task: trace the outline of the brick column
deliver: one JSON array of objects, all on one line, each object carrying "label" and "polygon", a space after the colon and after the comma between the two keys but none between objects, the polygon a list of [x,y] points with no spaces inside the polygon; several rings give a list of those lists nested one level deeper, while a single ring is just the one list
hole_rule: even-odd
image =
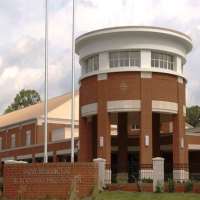
[{"label": "brick column", "polygon": [[117,178],[118,180],[127,182],[128,180],[128,138],[127,121],[128,113],[118,113],[118,148],[119,146],[118,153],[118,171]]},{"label": "brick column", "polygon": [[189,179],[188,164],[188,147],[186,143],[185,136],[185,119],[184,108],[183,110],[185,103],[185,83],[183,82],[178,82],[177,92],[178,96],[178,112],[177,114],[173,116],[173,122],[174,124],[173,129],[174,127],[173,134],[173,176],[174,180],[179,181],[184,181]]},{"label": "brick column", "polygon": [[97,116],[95,115],[96,116],[92,116],[92,153],[93,159],[97,158],[97,141],[98,143],[97,138]]},{"label": "brick column", "polygon": [[56,151],[54,151],[53,154],[53,162],[57,162],[57,158]]},{"label": "brick column", "polygon": [[152,113],[152,128],[153,132],[152,130],[153,135],[152,137],[153,153],[153,157],[160,157],[160,114],[158,113]]},{"label": "brick column", "polygon": [[92,135],[91,124],[91,120],[88,118],[84,117],[80,117],[79,124],[79,145],[80,143],[79,155],[78,160],[81,162],[91,162],[93,158],[92,157]]},{"label": "brick column", "polygon": [[151,83],[151,74],[149,74],[144,76],[143,77],[141,73],[141,106],[140,125],[141,129],[140,138],[140,178],[153,178],[152,165],[152,96],[151,92],[152,88]]},{"label": "brick column", "polygon": [[111,144],[110,125],[110,121],[109,114],[107,111],[107,92],[109,92],[107,89],[107,83],[106,85],[107,79],[107,78],[102,80],[98,80],[98,107],[97,126],[97,139],[98,143],[97,148],[97,154],[98,158],[102,158],[106,160],[106,171],[107,177],[110,177],[111,171]]},{"label": "brick column", "polygon": [[35,163],[36,162],[35,155],[36,154],[32,154],[32,163]]}]

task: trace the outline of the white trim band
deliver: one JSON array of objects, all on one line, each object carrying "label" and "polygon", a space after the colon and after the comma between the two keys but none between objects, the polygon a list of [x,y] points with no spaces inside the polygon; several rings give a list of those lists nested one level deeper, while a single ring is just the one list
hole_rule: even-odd
[{"label": "white trim band", "polygon": [[200,150],[200,144],[188,144],[188,150]]},{"label": "white trim band", "polygon": [[107,104],[107,111],[110,112],[125,112],[136,111],[140,111],[141,109],[141,101],[139,100],[120,100],[118,101],[108,101]]},{"label": "white trim band", "polygon": [[[56,151],[56,155],[66,155],[71,153],[71,149],[62,149],[64,150],[60,150]],[[74,150],[75,153],[79,151],[78,150],[76,147]]]},{"label": "white trim band", "polygon": [[120,72],[140,72],[144,74],[145,73],[160,73],[174,75],[183,79],[186,79],[183,74],[177,72],[172,70],[163,69],[150,67],[149,68],[133,67],[112,67],[114,68],[103,69],[99,69],[99,71],[94,71],[80,76],[79,82],[81,82],[81,80],[87,78],[91,76],[103,74],[113,73]]},{"label": "white trim band", "polygon": [[15,160],[15,157],[5,157],[1,158],[1,161],[14,160]]},{"label": "white trim band", "polygon": [[16,159],[22,160],[23,159],[32,159],[32,154],[29,154],[25,155],[21,155],[16,157]]},{"label": "white trim band", "polygon": [[81,116],[83,117],[87,116],[96,115],[97,113],[98,104],[96,103],[91,103],[93,104],[88,104],[81,107]]},{"label": "white trim band", "polygon": [[152,112],[170,113],[172,113],[177,114],[178,112],[178,104],[174,102],[160,101],[152,100]]},{"label": "white trim band", "polygon": [[[36,155],[35,153],[35,158],[41,158],[39,157],[43,158],[44,157],[44,153],[37,153]],[[48,156],[53,156],[53,152],[48,152]]]}]

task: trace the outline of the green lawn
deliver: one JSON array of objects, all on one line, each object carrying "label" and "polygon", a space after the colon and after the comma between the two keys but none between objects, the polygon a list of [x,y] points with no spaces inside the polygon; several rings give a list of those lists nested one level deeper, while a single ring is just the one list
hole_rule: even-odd
[{"label": "green lawn", "polygon": [[159,193],[161,194],[153,193],[144,193],[120,192],[103,192],[99,194],[97,198],[99,200],[200,200],[200,194],[188,193]]}]

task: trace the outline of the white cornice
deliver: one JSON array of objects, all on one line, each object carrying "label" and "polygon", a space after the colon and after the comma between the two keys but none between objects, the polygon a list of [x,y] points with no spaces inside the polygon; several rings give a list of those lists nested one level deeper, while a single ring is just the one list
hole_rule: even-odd
[{"label": "white cornice", "polygon": [[108,35],[118,33],[118,34],[128,32],[132,32],[132,33],[136,32],[140,32],[140,34],[146,34],[153,33],[158,35],[161,34],[173,37],[174,38],[182,40],[182,42],[184,42],[188,52],[189,51],[190,51],[192,47],[192,41],[190,37],[183,33],[170,29],[162,28],[158,27],[140,26],[125,26],[123,27],[114,27],[106,28],[89,32],[80,36],[76,39],[76,50],[77,54],[79,51],[79,47],[80,43],[87,39],[101,36],[106,34]]}]

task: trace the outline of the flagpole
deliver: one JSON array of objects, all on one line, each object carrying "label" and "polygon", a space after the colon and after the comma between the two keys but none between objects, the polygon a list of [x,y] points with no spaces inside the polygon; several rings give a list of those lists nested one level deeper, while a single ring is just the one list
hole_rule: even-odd
[{"label": "flagpole", "polygon": [[75,49],[75,0],[73,0],[73,4],[72,7],[73,5],[72,16],[72,59],[71,57],[72,61],[72,84],[71,82],[72,86],[72,94],[71,111],[71,163],[74,163],[74,120],[75,104],[75,86],[74,82],[75,76],[75,51],[74,53]]},{"label": "flagpole", "polygon": [[47,150],[48,140],[47,142],[48,138],[48,0],[45,0],[45,94],[44,111],[44,163],[48,163],[48,152],[47,154],[48,148]]}]

